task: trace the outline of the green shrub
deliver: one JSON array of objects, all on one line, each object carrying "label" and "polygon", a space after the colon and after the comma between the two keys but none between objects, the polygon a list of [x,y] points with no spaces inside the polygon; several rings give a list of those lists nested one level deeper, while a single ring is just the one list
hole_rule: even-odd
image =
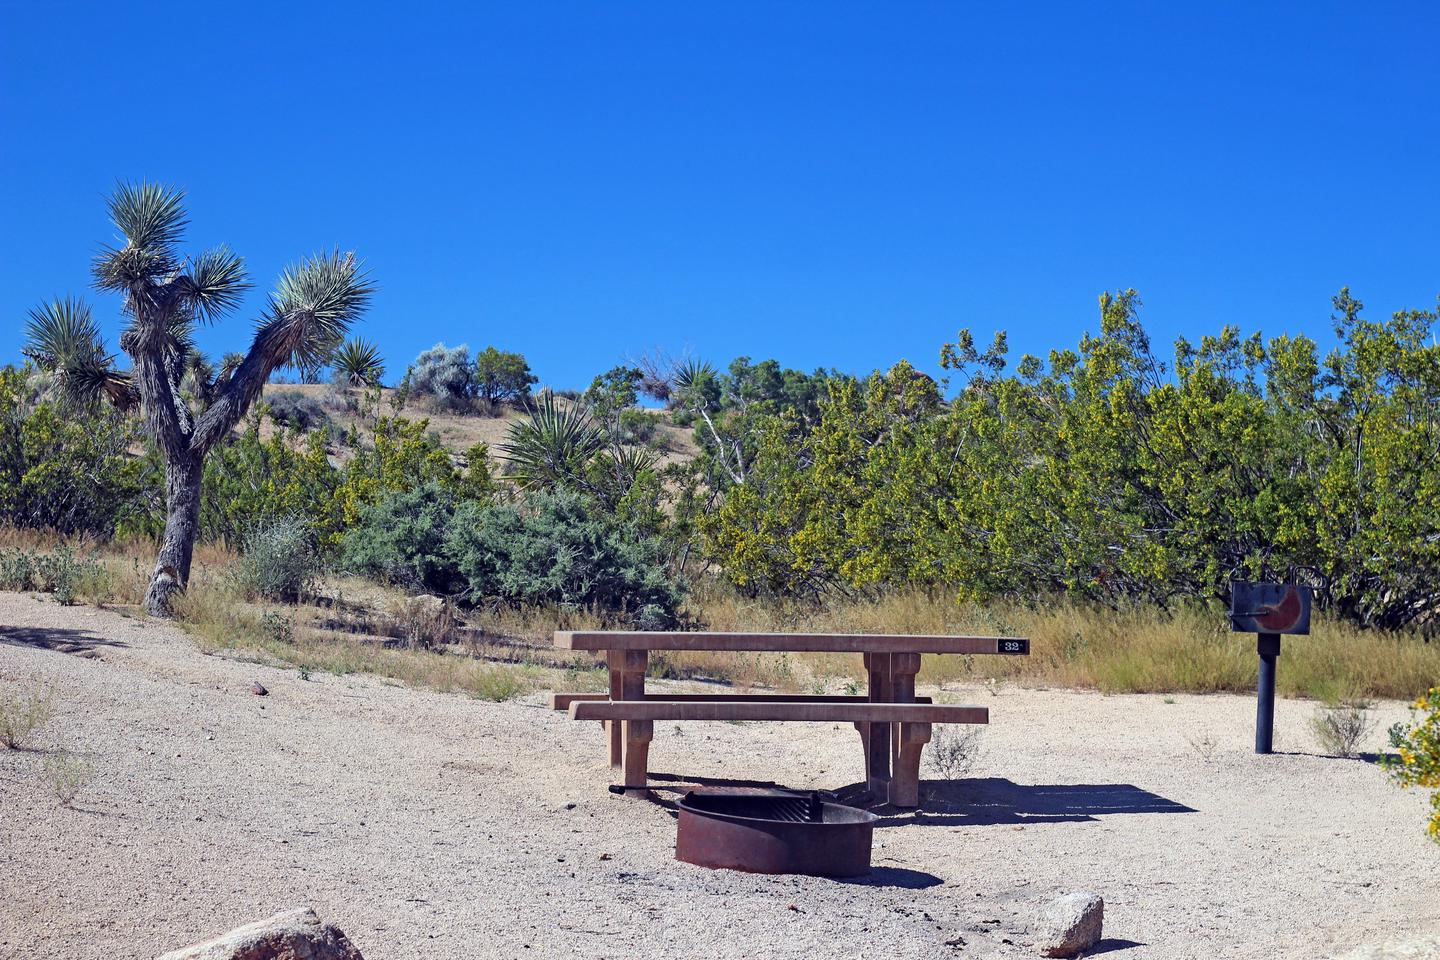
[{"label": "green shrub", "polygon": [[0,589],[17,592],[24,592],[33,589],[35,570],[35,556],[32,552],[24,550],[2,550],[0,554]]},{"label": "green shrub", "polygon": [[1397,756],[1387,761],[1387,768],[1394,782],[1403,788],[1418,787],[1432,791],[1430,799],[1431,812],[1426,831],[1433,841],[1440,844],[1440,685],[1431,689],[1412,704],[1412,722],[1408,724],[1398,723],[1390,729],[1390,742],[1397,752]]},{"label": "green shrub", "polygon": [[619,431],[621,442],[633,444],[646,443],[654,439],[662,419],[658,414],[639,409],[626,409],[619,414]]},{"label": "green shrub", "polygon": [[31,590],[52,594],[61,605],[71,605],[82,594],[94,598],[106,597],[109,577],[108,571],[94,558],[79,560],[69,546],[47,553],[24,550],[0,550],[0,589],[22,592]]},{"label": "green shrub", "polygon": [[217,446],[207,458],[202,492],[201,537],[219,539],[240,548],[257,525],[290,516],[306,517],[317,525],[317,534],[322,533],[326,516],[336,503],[336,490],[342,479],[341,471],[329,462],[325,432],[312,431],[302,444],[278,432],[262,440],[258,415],[252,417],[244,432]]},{"label": "green shrub", "polygon": [[416,591],[449,592],[456,586],[457,570],[445,547],[446,530],[455,515],[455,497],[439,484],[431,482],[410,490],[398,492],[362,510],[358,523],[347,532],[342,546],[340,564],[345,570],[391,583]]},{"label": "green shrub", "polygon": [[56,601],[64,605],[71,605],[81,592],[93,597],[103,595],[108,573],[95,558],[79,560],[68,546],[51,553],[37,555],[34,561],[34,579],[36,587],[39,591],[53,594]]},{"label": "green shrub", "polygon": [[147,532],[157,525],[157,505],[163,502],[163,475],[153,450],[137,456],[131,451],[146,444],[139,420],[113,411],[84,409],[73,405],[35,399],[25,371],[8,366],[0,369],[0,523],[27,528],[53,529],[64,534],[85,533],[106,537],[122,532]]},{"label": "green shrub", "polygon": [[686,587],[667,573],[662,544],[599,512],[578,494],[563,491],[533,493],[522,505],[459,506],[445,543],[473,601],[490,600],[521,604],[553,604],[619,615],[629,623],[654,629],[673,625]]},{"label": "green shrub", "polygon": [[243,552],[235,574],[238,584],[250,599],[261,598],[274,601],[294,601],[311,591],[320,567],[312,527],[300,518],[288,517],[259,523],[253,527],[245,539]]},{"label": "green shrub", "polygon": [[294,642],[295,636],[295,620],[277,611],[267,611],[261,615],[259,623],[261,633],[267,643],[274,645],[288,645]]},{"label": "green shrub", "polygon": [[476,393],[482,399],[493,405],[504,403],[517,403],[528,397],[530,389],[539,380],[531,373],[528,363],[522,354],[502,351],[490,346],[476,356],[473,380]]}]

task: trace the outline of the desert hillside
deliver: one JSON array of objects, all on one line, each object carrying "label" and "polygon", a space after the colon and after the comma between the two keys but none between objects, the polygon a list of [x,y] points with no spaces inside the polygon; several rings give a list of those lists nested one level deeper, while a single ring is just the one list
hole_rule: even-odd
[{"label": "desert hillside", "polygon": [[[458,455],[464,453],[477,443],[489,445],[493,457],[499,445],[505,441],[510,425],[525,419],[525,411],[509,405],[498,408],[494,416],[472,413],[460,414],[437,409],[424,398],[411,398],[399,414],[408,418],[428,420],[430,429],[450,451]],[[336,390],[328,384],[293,384],[271,383],[265,385],[264,394],[267,399],[283,393],[297,393],[319,402],[332,423],[342,431],[358,426],[363,433],[366,424],[358,412],[330,402]],[[662,462],[691,459],[697,451],[692,432],[667,421],[657,424],[654,445],[663,455]],[[380,413],[388,416],[394,412],[389,402],[396,393],[392,387],[381,391]],[[262,423],[262,436],[271,436],[276,428],[267,417]]]}]

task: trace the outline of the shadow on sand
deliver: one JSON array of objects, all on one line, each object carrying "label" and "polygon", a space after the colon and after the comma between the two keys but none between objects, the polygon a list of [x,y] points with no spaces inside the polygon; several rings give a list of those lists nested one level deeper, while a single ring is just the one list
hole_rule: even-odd
[{"label": "shadow on sand", "polygon": [[945,781],[923,781],[921,786],[922,804],[917,811],[901,811],[887,805],[864,802],[868,794],[864,784],[853,784],[836,792],[838,801],[864,807],[882,817],[877,826],[893,826],[914,823],[960,826],[1014,825],[1092,821],[1102,816],[1133,814],[1174,814],[1193,813],[1197,810],[1130,784],[1026,785],[995,777]]},{"label": "shadow on sand", "polygon": [[0,630],[0,644],[29,647],[71,654],[93,654],[101,647],[124,647],[129,646],[122,642],[98,636],[90,632],[65,628],[39,627],[18,627],[2,626]]},{"label": "shadow on sand", "polygon": [[[946,781],[923,781],[921,786],[922,804],[918,810],[902,810],[873,799],[864,783],[851,784],[834,791],[820,791],[827,799],[868,810],[880,817],[877,827],[917,824],[964,826],[1019,825],[1035,823],[1087,822],[1111,815],[1196,813],[1195,809],[1130,784],[1026,785],[994,777]],[[676,817],[678,800],[691,789],[711,787],[758,790],[788,788],[770,781],[670,775],[651,772],[647,799]]]}]

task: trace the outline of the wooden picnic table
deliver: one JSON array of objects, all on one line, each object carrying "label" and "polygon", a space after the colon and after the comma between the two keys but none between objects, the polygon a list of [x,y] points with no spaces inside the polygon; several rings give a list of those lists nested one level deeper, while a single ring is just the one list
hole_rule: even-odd
[{"label": "wooden picnic table", "polygon": [[[819,705],[841,703],[916,704],[915,683],[923,654],[996,655],[1029,655],[1029,640],[1024,638],[932,635],[817,634],[630,631],[560,631],[553,634],[556,648],[604,652],[609,672],[609,702],[646,701],[645,678],[651,651],[769,652],[774,653],[805,652],[860,653],[867,673],[867,689],[864,697],[808,697],[801,695],[690,695],[664,698],[702,703],[782,703],[789,707],[785,719],[811,718],[801,705],[814,704],[814,720],[834,719],[835,709],[822,710]],[[890,778],[891,760],[902,748],[899,723],[865,721],[857,711],[855,723],[865,748],[867,776],[872,791],[882,790]],[[611,765],[620,766],[625,747],[620,722],[609,722]],[[563,708],[574,700],[597,699],[583,695],[556,695],[556,706]]]}]

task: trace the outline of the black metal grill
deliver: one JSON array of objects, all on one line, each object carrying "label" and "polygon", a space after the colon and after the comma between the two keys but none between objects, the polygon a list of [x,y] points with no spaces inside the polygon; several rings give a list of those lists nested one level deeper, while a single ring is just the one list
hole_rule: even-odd
[{"label": "black metal grill", "polygon": [[795,823],[823,823],[823,805],[817,792],[805,794],[718,794],[692,793],[686,800],[687,805],[697,810],[737,817]]}]

